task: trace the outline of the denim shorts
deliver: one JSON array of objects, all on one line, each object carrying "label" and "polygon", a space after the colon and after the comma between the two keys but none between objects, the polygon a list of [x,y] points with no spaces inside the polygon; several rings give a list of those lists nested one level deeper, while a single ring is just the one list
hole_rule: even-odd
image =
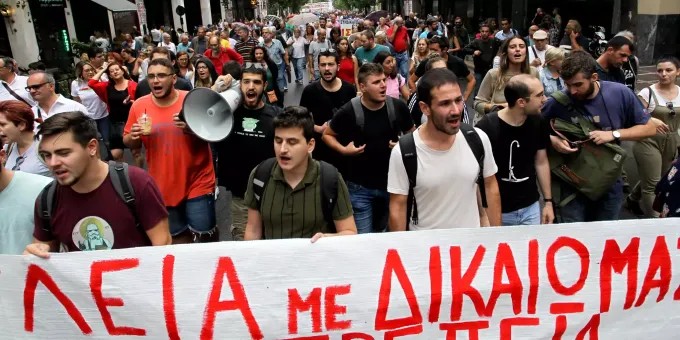
[{"label": "denim shorts", "polygon": [[195,233],[205,233],[212,232],[216,225],[216,219],[214,194],[209,194],[186,200],[176,207],[167,207],[169,215],[169,222],[170,232],[172,236],[176,236],[184,232],[188,229]]}]

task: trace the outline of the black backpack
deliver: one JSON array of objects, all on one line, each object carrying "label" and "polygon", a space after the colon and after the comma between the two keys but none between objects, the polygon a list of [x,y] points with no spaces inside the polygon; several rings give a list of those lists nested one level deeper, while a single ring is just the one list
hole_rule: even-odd
[{"label": "black backpack", "polygon": [[[417,157],[417,153],[413,133],[408,133],[400,138],[399,143],[402,158],[409,182],[409,190],[407,202],[407,230],[410,223],[418,225],[418,215],[417,204],[414,193],[414,189],[416,185],[417,171],[418,164]],[[477,179],[477,183],[479,187],[483,207],[488,208],[486,197],[484,179],[483,175],[485,151],[481,138],[472,125],[461,123],[460,128],[478,163],[479,167],[479,174]]]},{"label": "black backpack", "polygon": [[[361,97],[355,97],[351,99],[351,104],[355,115],[355,119],[356,125],[358,125],[361,131],[363,132],[365,124],[365,117],[362,104],[361,103]],[[391,96],[387,96],[385,105],[386,105],[390,126],[390,130],[393,131],[397,123],[396,113],[394,104],[394,100]]]},{"label": "black backpack", "polygon": [[[116,192],[128,207],[134,218],[137,227],[141,229],[141,226],[137,217],[135,203],[135,196],[134,189],[130,181],[128,164],[109,161],[109,174],[114,188]],[[37,204],[37,210],[42,221],[42,228],[45,232],[52,233],[51,220],[55,201],[56,191],[58,184],[56,180],[49,184],[43,189],[38,197]]]},{"label": "black backpack", "polygon": [[[339,177],[337,168],[330,164],[319,160],[320,166],[321,195],[322,205],[322,209],[325,220],[331,233],[335,233],[336,231],[332,215],[333,210],[336,204],[338,195],[338,185]],[[259,164],[256,169],[253,181],[253,193],[257,203],[258,211],[260,211],[261,201],[270,178],[273,169],[277,162],[275,157],[266,160]],[[263,238],[267,238],[265,234]]]}]

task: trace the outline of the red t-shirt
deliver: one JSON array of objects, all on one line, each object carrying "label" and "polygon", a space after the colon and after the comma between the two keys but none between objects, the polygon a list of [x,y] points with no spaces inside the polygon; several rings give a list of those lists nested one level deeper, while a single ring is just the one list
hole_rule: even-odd
[{"label": "red t-shirt", "polygon": [[[395,53],[402,53],[408,50],[408,34],[407,30],[404,26],[400,26],[397,32],[393,44]],[[391,36],[394,29],[394,25],[387,30],[387,37]]]},{"label": "red t-shirt", "polygon": [[[136,226],[135,218],[129,208],[116,192],[109,175],[102,184],[95,190],[85,194],[77,193],[69,186],[58,185],[56,190],[51,223],[52,233],[47,232],[42,229],[42,221],[37,209],[34,213],[35,226],[33,236],[39,241],[48,242],[56,239],[70,251],[79,251],[119,249],[151,245],[148,235]],[[144,170],[130,166],[129,171],[130,181],[134,190],[137,217],[142,229],[147,230],[151,229],[168,216],[167,212],[160,193],[154,181]]]},{"label": "red t-shirt", "polygon": [[150,136],[141,136],[142,142],[146,150],[146,159],[150,175],[157,183],[166,205],[170,207],[175,207],[187,200],[212,193],[215,189],[215,176],[209,144],[192,134],[185,133],[174,125],[174,115],[180,112],[185,98],[188,92],[179,90],[179,99],[170,107],[159,107],[152,100],[152,95],[142,97],[135,101],[131,107],[124,133],[126,135],[130,133],[132,127],[145,112],[151,120],[152,130]]}]

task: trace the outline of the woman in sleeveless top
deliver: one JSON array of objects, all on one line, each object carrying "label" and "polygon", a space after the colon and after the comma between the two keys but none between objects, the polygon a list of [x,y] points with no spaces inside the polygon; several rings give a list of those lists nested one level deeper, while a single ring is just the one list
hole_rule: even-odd
[{"label": "woman in sleeveless top", "polygon": [[337,50],[339,58],[338,72],[337,75],[339,78],[350,83],[354,85],[358,84],[358,73],[359,67],[357,58],[352,54],[349,47],[349,43],[348,39],[343,37],[338,40],[337,45]]},{"label": "woman in sleeveless top", "polygon": [[657,128],[657,134],[652,137],[636,142],[633,148],[633,152],[637,163],[640,180],[633,189],[632,193],[626,200],[627,208],[636,214],[651,218],[659,216],[659,212],[653,209],[653,204],[655,197],[655,188],[661,177],[669,168],[671,163],[677,155],[680,123],[680,87],[675,85],[680,67],[680,62],[676,57],[662,58],[657,64],[657,75],[660,81],[640,91],[638,97],[650,113]]}]

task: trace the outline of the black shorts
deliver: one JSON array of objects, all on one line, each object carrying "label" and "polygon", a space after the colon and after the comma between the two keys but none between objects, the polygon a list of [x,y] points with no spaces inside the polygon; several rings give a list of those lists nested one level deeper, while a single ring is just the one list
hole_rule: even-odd
[{"label": "black shorts", "polygon": [[126,123],[124,122],[111,122],[110,134],[109,136],[110,150],[122,150],[127,149],[123,142],[123,138],[124,130]]}]

